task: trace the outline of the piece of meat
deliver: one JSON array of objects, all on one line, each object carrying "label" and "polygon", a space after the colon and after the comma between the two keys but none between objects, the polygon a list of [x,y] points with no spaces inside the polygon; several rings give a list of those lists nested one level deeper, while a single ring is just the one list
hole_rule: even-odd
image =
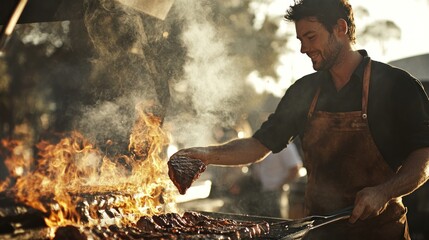
[{"label": "piece of meat", "polygon": [[206,165],[202,161],[198,159],[194,159],[183,156],[172,156],[168,162],[168,169],[169,169],[168,173],[170,178],[174,184],[178,189],[180,194],[185,194],[187,190],[196,179],[198,179],[202,172],[206,171]]},{"label": "piece of meat", "polygon": [[242,221],[236,221],[231,219],[219,218],[214,218],[195,212],[185,212],[181,218],[185,221],[182,221],[188,225],[180,230],[185,233],[194,233],[210,235],[211,234],[220,235],[226,237],[233,240],[240,239],[245,239],[254,238],[269,233],[270,229],[268,223],[263,221],[258,223]]},{"label": "piece of meat", "polygon": [[157,230],[156,225],[150,217],[144,216],[139,219],[136,224],[138,229],[142,230],[144,232],[155,232]]},{"label": "piece of meat", "polygon": [[57,240],[87,240],[88,238],[82,233],[81,233],[77,227],[69,225],[65,226],[63,226],[58,228],[55,232],[55,237],[52,239]]}]

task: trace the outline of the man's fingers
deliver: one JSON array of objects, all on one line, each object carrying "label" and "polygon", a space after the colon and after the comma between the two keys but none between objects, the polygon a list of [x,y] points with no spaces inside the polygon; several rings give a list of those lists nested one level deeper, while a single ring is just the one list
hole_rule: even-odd
[{"label": "man's fingers", "polygon": [[383,212],[386,207],[387,202],[386,197],[382,194],[375,188],[366,188],[356,193],[355,206],[353,212],[349,220],[350,223],[355,223],[358,219],[363,220],[379,215]]},{"label": "man's fingers", "polygon": [[364,220],[370,217],[371,215],[372,217],[371,211],[371,209],[370,211],[367,207],[366,210],[361,214],[360,219],[360,220]]},{"label": "man's fingers", "polygon": [[360,218],[364,211],[365,210],[363,206],[359,205],[356,205],[354,208],[354,209],[349,219],[350,224],[351,223],[354,223]]}]

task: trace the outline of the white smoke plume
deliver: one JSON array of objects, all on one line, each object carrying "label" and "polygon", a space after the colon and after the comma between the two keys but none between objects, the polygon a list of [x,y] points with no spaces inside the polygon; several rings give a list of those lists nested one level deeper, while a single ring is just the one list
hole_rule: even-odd
[{"label": "white smoke plume", "polygon": [[[165,124],[176,142],[188,146],[213,143],[212,131],[214,126],[232,127],[238,109],[243,105],[239,98],[243,91],[245,77],[240,70],[235,58],[228,51],[228,44],[230,40],[224,32],[220,32],[213,19],[214,14],[211,1],[207,0],[196,1],[186,0],[176,0],[165,21],[157,27],[151,23],[158,24],[163,21],[144,22],[147,18],[137,11],[109,0],[87,1],[85,21],[97,54],[93,61],[93,68],[89,81],[89,89],[95,89],[89,95],[94,98],[93,103],[87,107],[79,126],[85,133],[102,142],[108,139],[110,134],[114,134],[117,139],[127,140],[128,132],[134,121],[134,107],[138,102],[150,99],[159,101],[160,88],[171,92],[171,105],[166,106]],[[168,36],[168,32],[175,31],[167,28],[173,22],[181,22],[180,39],[186,52],[186,60],[173,65],[170,60],[168,70],[182,68],[183,75],[177,74],[157,82],[156,76],[162,74],[159,69],[169,55],[155,55],[150,42],[159,42],[158,46],[167,43],[161,36]],[[168,82],[164,86],[159,82]],[[180,52],[184,49],[175,49]],[[177,56],[171,56],[171,60]]]},{"label": "white smoke plume", "polygon": [[129,134],[135,120],[135,106],[146,100],[158,101],[155,89],[154,75],[149,65],[148,54],[149,50],[147,37],[143,22],[142,14],[115,1],[106,0],[92,1],[86,1],[85,10],[85,22],[88,33],[94,47],[95,55],[92,60],[92,68],[89,77],[86,90],[86,103],[83,109],[82,117],[77,125],[79,129],[85,133],[87,137],[103,145],[109,139],[120,145],[118,151],[126,150]]},{"label": "white smoke plume", "polygon": [[212,19],[213,11],[210,7],[210,1],[205,1],[177,0],[175,3],[176,10],[185,20],[186,27],[184,28],[182,38],[185,45],[187,47],[188,59],[185,66],[185,76],[173,87],[180,96],[175,97],[184,100],[188,99],[188,103],[191,104],[192,111],[188,111],[177,115],[171,118],[171,122],[173,135],[176,141],[182,143],[185,147],[190,146],[203,145],[215,143],[212,136],[212,130],[215,125],[225,126],[225,127],[233,125],[233,116],[240,107],[238,99],[243,90],[244,78],[238,66],[234,57],[229,54],[227,46],[229,39],[224,33],[219,31]]}]

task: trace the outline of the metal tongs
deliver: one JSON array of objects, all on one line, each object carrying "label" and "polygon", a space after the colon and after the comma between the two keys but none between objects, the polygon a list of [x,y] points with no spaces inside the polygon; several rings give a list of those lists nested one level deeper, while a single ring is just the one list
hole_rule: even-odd
[{"label": "metal tongs", "polygon": [[4,25],[0,33],[0,55],[2,54],[6,46],[19,19],[24,9],[27,4],[28,0],[19,0],[14,10],[9,18],[9,20],[5,26]]},{"label": "metal tongs", "polygon": [[335,222],[345,219],[347,219],[351,216],[354,206],[350,206],[340,210],[333,213],[329,215],[316,215],[310,216],[303,218],[285,222],[278,222],[273,225],[280,225],[284,224],[286,229],[287,235],[280,239],[283,240],[288,240],[299,239],[303,237],[306,233],[313,229]]}]

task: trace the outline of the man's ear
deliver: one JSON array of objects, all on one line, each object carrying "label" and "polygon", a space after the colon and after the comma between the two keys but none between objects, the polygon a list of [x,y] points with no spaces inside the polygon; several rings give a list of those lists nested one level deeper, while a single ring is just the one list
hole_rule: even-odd
[{"label": "man's ear", "polygon": [[343,19],[341,18],[337,20],[337,25],[336,23],[335,29],[337,32],[338,36],[343,36],[348,34],[349,28],[348,30],[348,25],[346,21]]}]

